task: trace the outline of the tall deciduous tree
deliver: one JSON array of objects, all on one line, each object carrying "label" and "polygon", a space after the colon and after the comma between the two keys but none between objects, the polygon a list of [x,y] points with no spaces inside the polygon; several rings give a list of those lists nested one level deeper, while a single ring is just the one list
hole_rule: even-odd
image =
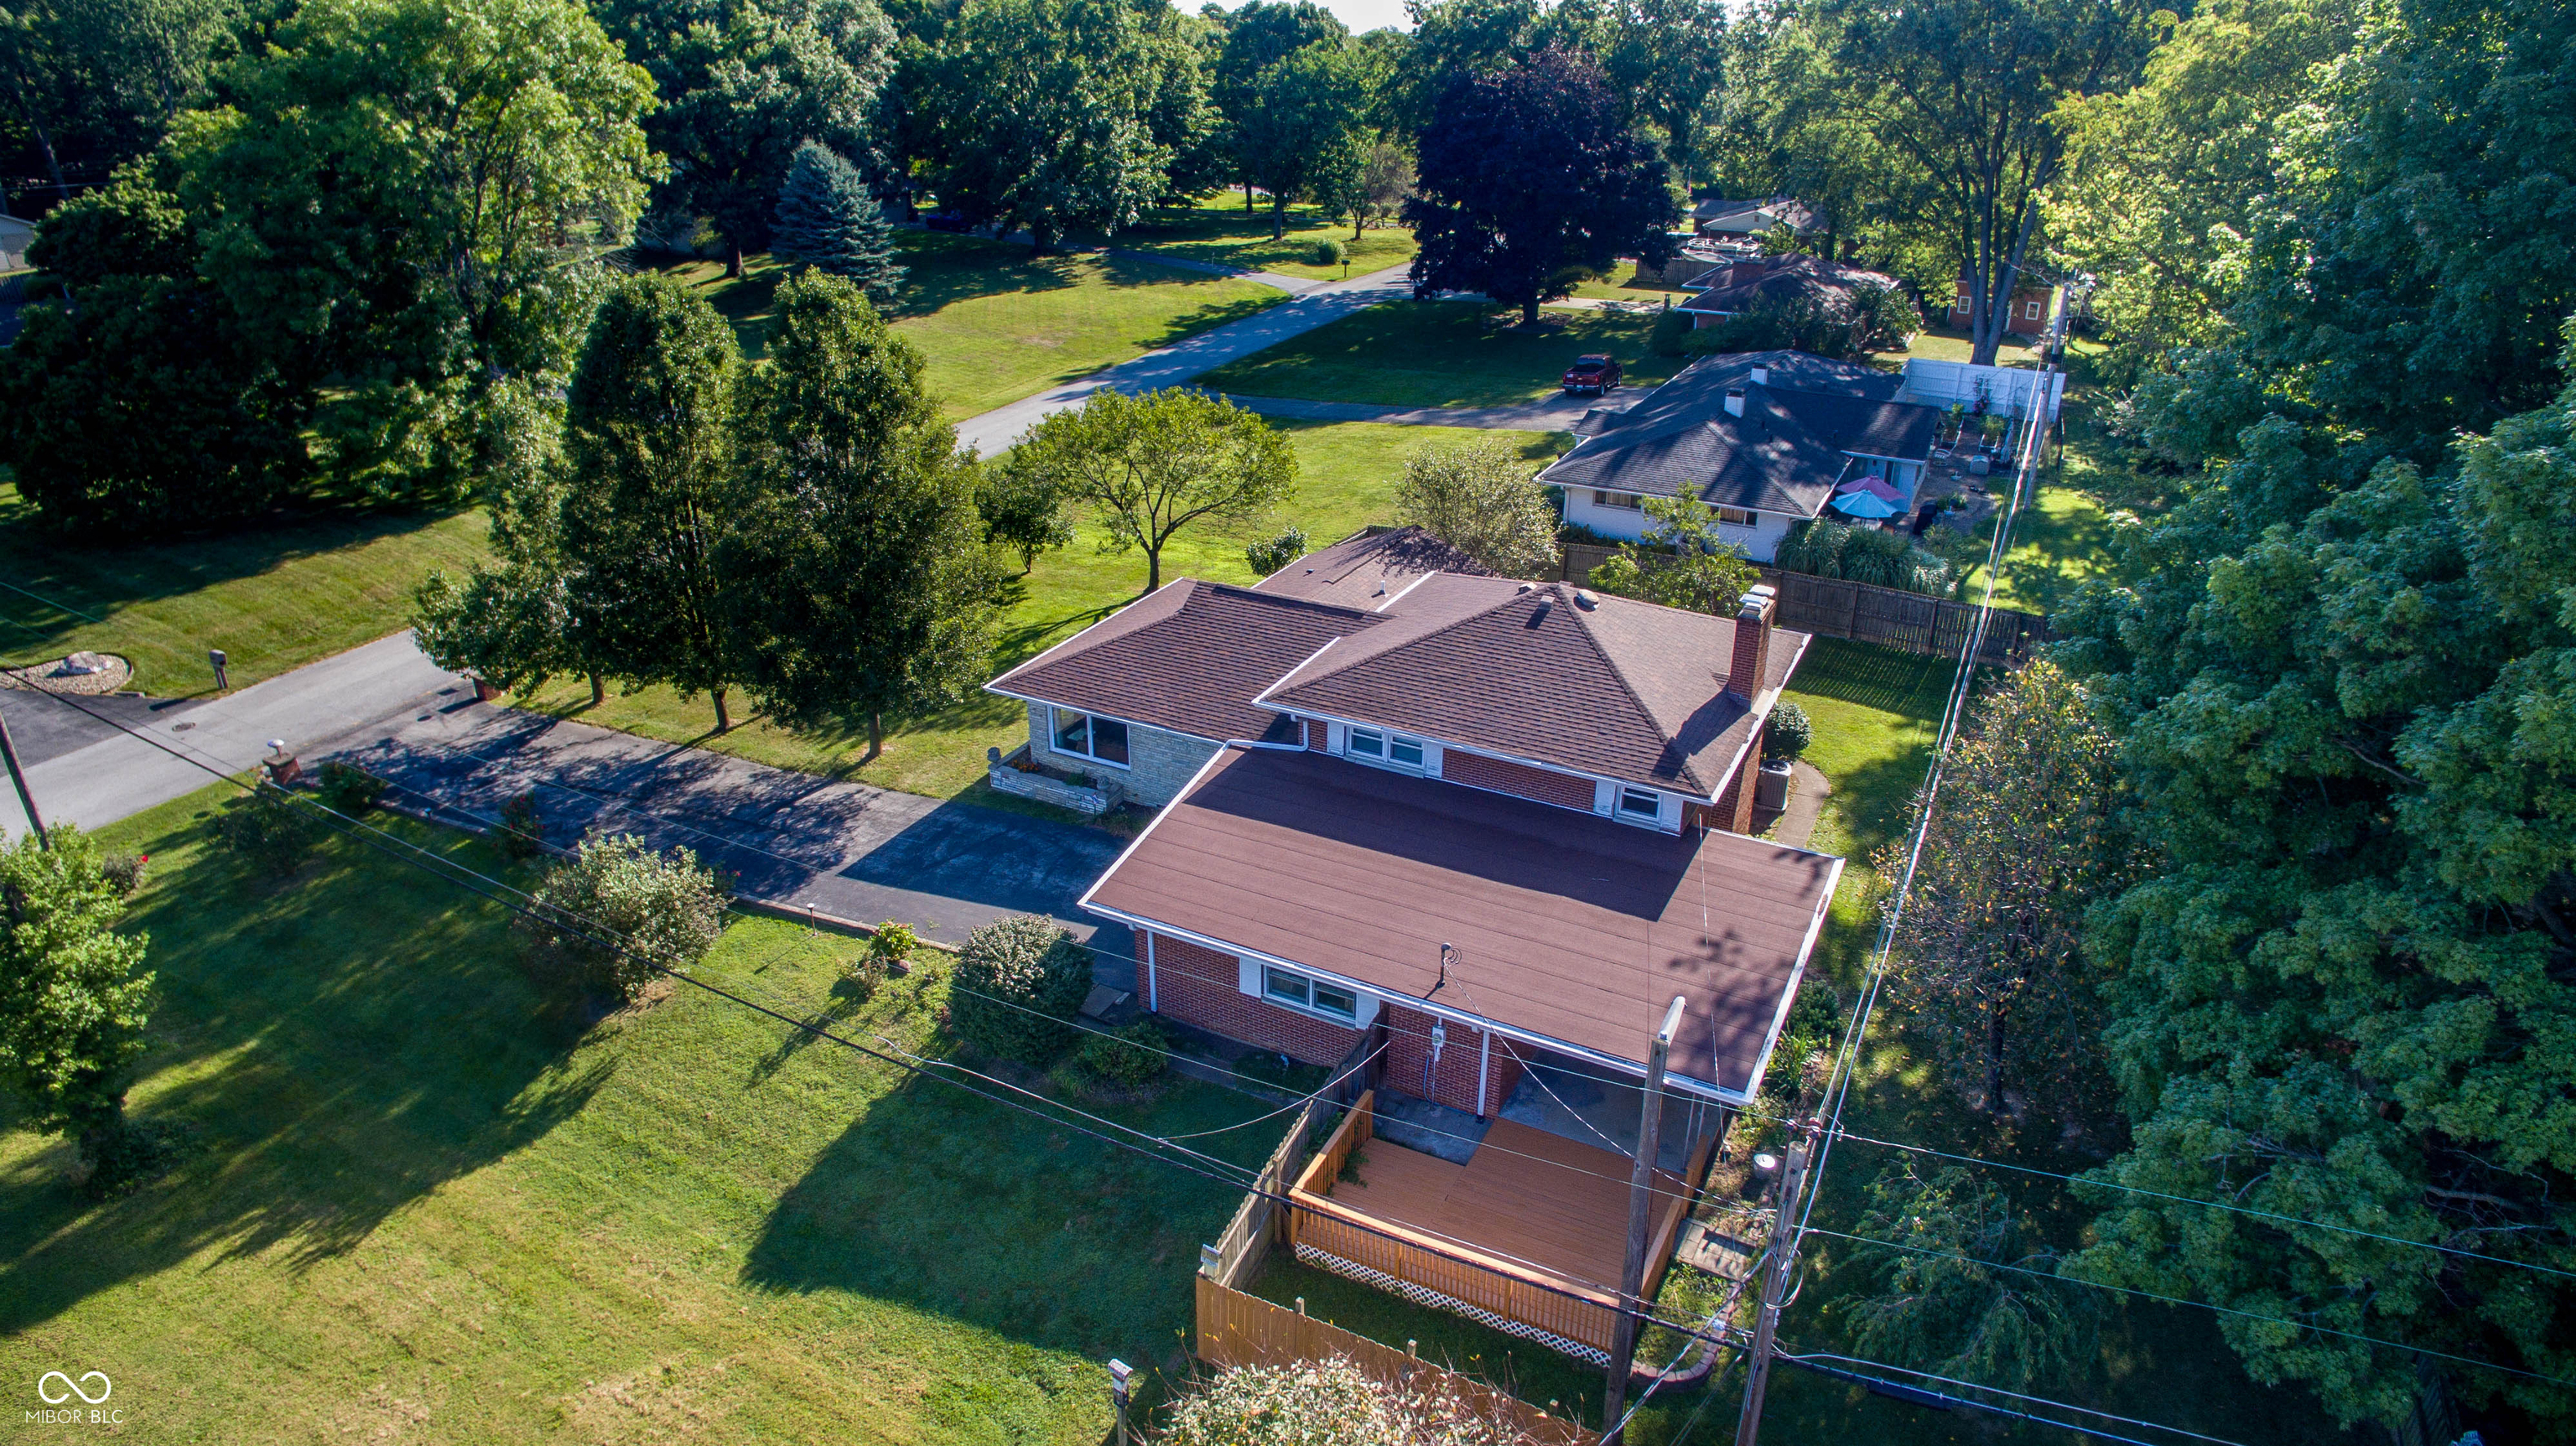
[{"label": "tall deciduous tree", "polygon": [[1567,295],[1583,276],[1606,270],[1625,254],[1660,263],[1674,250],[1667,229],[1678,217],[1661,160],[1624,125],[1619,106],[1593,62],[1577,54],[1552,48],[1495,75],[1462,74],[1442,99],[1437,119],[1422,133],[1417,166],[1419,193],[1404,211],[1422,246],[1411,274],[1420,287],[1479,291],[1521,307],[1525,324],[1536,325],[1539,303]]},{"label": "tall deciduous tree", "polygon": [[2040,222],[2044,196],[2066,176],[2067,136],[2051,112],[2064,100],[2124,89],[2134,80],[2152,41],[2147,0],[1823,0],[1813,18],[1831,34],[1831,102],[1862,119],[1880,146],[1919,172],[1925,182],[1918,222],[1957,250],[1970,298],[1971,361],[1992,364],[2011,318],[2009,302]]},{"label": "tall deciduous tree", "polygon": [[1075,228],[1111,232],[1132,225],[1164,192],[1175,147],[1155,133],[1168,88],[1198,83],[1196,66],[1166,65],[1171,47],[1187,44],[1168,21],[1114,0],[970,0],[917,73],[915,121],[941,204],[975,219],[1026,228],[1044,250]]},{"label": "tall deciduous tree", "polygon": [[127,1071],[142,1053],[153,976],[141,972],[149,938],[116,931],[126,894],[108,878],[96,843],[71,825],[56,825],[44,841],[25,836],[0,849],[0,1065],[24,1103],[23,1123],[38,1131],[71,1135],[85,1165],[95,1168],[112,1153],[128,1127],[124,1113]]},{"label": "tall deciduous tree", "polygon": [[1107,531],[1103,551],[1143,550],[1148,560],[1148,592],[1160,586],[1160,554],[1175,533],[1200,520],[1239,524],[1256,517],[1293,491],[1296,462],[1284,438],[1259,417],[1217,398],[1175,389],[1134,398],[1105,388],[1092,394],[1082,407],[1048,417],[1020,441],[1012,461],[1052,483],[1063,496],[1089,504]]},{"label": "tall deciduous tree", "polygon": [[0,131],[11,151],[22,143],[54,186],[93,178],[151,150],[179,110],[202,100],[215,66],[233,51],[243,8],[234,0],[11,0],[0,6],[0,115],[17,123]]},{"label": "tall deciduous tree", "polygon": [[1734,616],[1744,595],[1761,577],[1740,546],[1725,539],[1715,508],[1698,497],[1682,495],[1644,498],[1643,511],[1648,523],[1642,544],[1622,543],[1617,553],[1592,572],[1589,580],[1600,590],[1688,610]]},{"label": "tall deciduous tree", "polygon": [[492,456],[490,403],[496,382],[515,377],[555,383],[568,368],[596,289],[582,261],[592,243],[619,235],[638,211],[653,164],[636,121],[653,102],[650,85],[574,0],[309,0],[279,27],[273,47],[226,73],[227,107],[182,114],[172,133],[177,194],[198,229],[197,273],[225,299],[246,345],[321,399],[316,425],[336,481],[382,495],[446,501],[469,493]]},{"label": "tall deciduous tree", "polygon": [[874,0],[600,0],[601,21],[624,43],[629,59],[651,71],[663,104],[645,122],[652,143],[673,162],[656,204],[711,218],[726,242],[729,272],[739,276],[742,254],[768,249],[773,208],[800,145],[810,139],[877,171],[881,93],[894,68],[896,32]]},{"label": "tall deciduous tree", "polygon": [[891,228],[857,168],[827,147],[811,142],[800,148],[780,195],[773,230],[773,251],[780,257],[852,281],[876,307],[891,306],[907,269],[896,262]]},{"label": "tall deciduous tree", "polygon": [[1271,198],[1274,240],[1283,235],[1287,205],[1317,189],[1357,173],[1362,155],[1355,65],[1339,42],[1324,42],[1302,48],[1254,75],[1228,120],[1231,142],[1248,186],[1258,184]]},{"label": "tall deciduous tree", "polygon": [[[1974,1109],[2007,1113],[2010,1097],[2043,1098],[2076,1119],[2106,1103],[2099,1036],[2103,1020],[2098,977],[2080,948],[2087,909],[2135,880],[2139,859],[2122,814],[2111,739],[2094,719],[2082,688],[2055,665],[2041,660],[2007,677],[1979,698],[1946,766],[1889,960],[1889,990],[1953,1087]],[[1891,887],[1914,855],[1894,846],[1876,862]]]},{"label": "tall deciduous tree", "polygon": [[558,543],[571,616],[604,671],[631,684],[669,683],[686,695],[711,694],[719,733],[731,728],[727,691],[746,677],[726,619],[728,608],[718,554],[736,502],[731,428],[740,361],[732,327],[682,282],[646,272],[623,280],[603,301],[567,396],[564,447],[565,488]]},{"label": "tall deciduous tree", "polygon": [[1398,523],[1419,526],[1468,555],[1489,572],[1501,577],[1542,578],[1553,574],[1557,564],[1556,517],[1531,463],[1505,442],[1489,440],[1449,447],[1424,448],[1409,457],[1394,500]]},{"label": "tall deciduous tree", "polygon": [[1254,173],[1269,145],[1264,132],[1278,129],[1278,117],[1262,115],[1266,77],[1276,67],[1312,47],[1338,50],[1349,40],[1349,32],[1339,19],[1310,0],[1250,0],[1222,17],[1223,35],[1209,63],[1210,95],[1222,123],[1222,140],[1244,192],[1245,210],[1252,211],[1256,184],[1267,184]]},{"label": "tall deciduous tree", "polygon": [[974,461],[956,454],[955,436],[924,389],[922,357],[884,325],[854,286],[829,274],[810,274],[782,285],[767,363],[748,382],[740,429],[743,489],[752,496],[733,526],[725,557],[736,651],[763,706],[787,721],[864,720],[872,760],[882,749],[884,715],[952,701],[985,677],[993,619],[993,567],[980,537]]}]

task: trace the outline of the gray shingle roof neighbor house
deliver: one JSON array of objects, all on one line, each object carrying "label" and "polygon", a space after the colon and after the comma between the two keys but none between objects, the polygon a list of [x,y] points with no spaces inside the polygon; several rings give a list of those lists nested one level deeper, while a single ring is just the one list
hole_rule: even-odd
[{"label": "gray shingle roof neighbor house", "polygon": [[[1800,353],[1777,351],[1708,357],[1694,363],[1628,411],[1597,419],[1598,429],[1540,475],[1549,485],[1651,495],[1694,495],[1715,506],[1807,517],[1817,516],[1860,457],[1921,463],[1929,457],[1940,415],[1936,408],[1895,401],[1902,377]],[[1740,414],[1730,408],[1730,394],[1740,394]]]},{"label": "gray shingle roof neighbor house", "polygon": [[1679,308],[1696,313],[1731,315],[1763,302],[1779,303],[1804,296],[1834,308],[1849,308],[1854,293],[1864,287],[1893,290],[1898,282],[1891,276],[1802,254],[1736,262],[1713,270],[1691,282],[1701,289]]},{"label": "gray shingle roof neighbor house", "polygon": [[1822,221],[1810,206],[1787,196],[1775,196],[1766,200],[1709,199],[1695,203],[1691,215],[1696,228],[1703,234],[1760,236],[1783,224],[1800,236],[1818,229]]}]

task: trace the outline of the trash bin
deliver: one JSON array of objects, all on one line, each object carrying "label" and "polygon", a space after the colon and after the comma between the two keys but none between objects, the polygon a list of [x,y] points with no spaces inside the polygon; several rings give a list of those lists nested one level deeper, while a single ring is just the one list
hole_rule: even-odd
[{"label": "trash bin", "polygon": [[1986,455],[1981,452],[1972,456],[1969,461],[1968,470],[1972,476],[1983,477],[1990,475],[1991,463]]},{"label": "trash bin", "polygon": [[1758,808],[1775,811],[1785,809],[1789,797],[1792,774],[1791,764],[1784,760],[1766,762],[1761,766],[1757,780],[1755,803]]}]

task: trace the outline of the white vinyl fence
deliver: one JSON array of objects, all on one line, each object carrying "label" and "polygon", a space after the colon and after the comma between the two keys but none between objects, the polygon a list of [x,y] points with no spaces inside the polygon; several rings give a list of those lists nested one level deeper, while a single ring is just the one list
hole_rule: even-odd
[{"label": "white vinyl fence", "polygon": [[1973,405],[1980,396],[1986,397],[1991,411],[2013,416],[2027,416],[2034,401],[2044,401],[2047,418],[2055,420],[2067,376],[2061,371],[2044,376],[2032,368],[2003,367],[1917,358],[1907,360],[1904,375],[1906,399],[1943,407],[1955,403]]}]

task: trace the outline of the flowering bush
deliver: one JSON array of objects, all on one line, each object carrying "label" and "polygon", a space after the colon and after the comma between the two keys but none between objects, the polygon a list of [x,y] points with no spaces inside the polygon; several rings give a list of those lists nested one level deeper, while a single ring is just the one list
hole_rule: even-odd
[{"label": "flowering bush", "polygon": [[1527,1446],[1535,1439],[1514,1424],[1455,1396],[1395,1387],[1373,1380],[1345,1357],[1280,1366],[1248,1366],[1228,1370],[1176,1406],[1162,1446]]}]

